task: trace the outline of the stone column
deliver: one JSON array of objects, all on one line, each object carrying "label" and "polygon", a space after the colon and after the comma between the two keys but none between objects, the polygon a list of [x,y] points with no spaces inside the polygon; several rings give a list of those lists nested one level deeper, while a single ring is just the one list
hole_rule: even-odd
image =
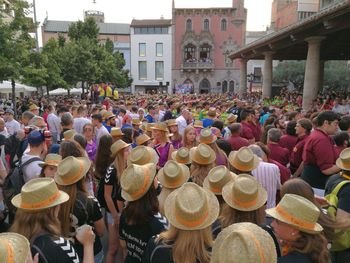
[{"label": "stone column", "polygon": [[246,94],[247,90],[247,59],[240,59],[241,68],[240,81],[239,91],[238,93],[239,97],[242,97],[245,92]]},{"label": "stone column", "polygon": [[305,73],[303,93],[303,104],[302,106],[305,111],[310,110],[312,107],[313,100],[316,98],[320,83],[320,76],[321,78],[320,69],[320,51],[321,41],[326,38],[317,36],[313,36],[305,39],[308,43],[308,51],[307,58],[305,66]]},{"label": "stone column", "polygon": [[273,56],[273,52],[269,51],[263,53],[265,57],[264,65],[263,70],[263,79],[262,96],[263,98],[270,97],[271,97],[272,87],[272,66]]}]

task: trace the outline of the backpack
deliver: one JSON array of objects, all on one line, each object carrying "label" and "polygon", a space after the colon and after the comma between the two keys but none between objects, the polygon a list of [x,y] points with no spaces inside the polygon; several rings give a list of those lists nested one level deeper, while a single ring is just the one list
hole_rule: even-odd
[{"label": "backpack", "polygon": [[[327,208],[327,214],[329,214],[332,218],[336,218],[338,202],[338,193],[342,187],[346,184],[350,182],[349,180],[344,180],[336,185],[336,186],[332,191],[332,192],[324,197],[328,201],[329,205]],[[332,242],[331,251],[342,251],[346,249],[350,248],[350,230],[346,230],[348,231],[344,231]]]},{"label": "backpack", "polygon": [[4,181],[3,188],[3,190],[4,202],[8,209],[10,213],[14,215],[16,208],[12,205],[11,201],[13,197],[21,192],[21,187],[25,184],[23,174],[23,168],[33,162],[38,161],[43,161],[38,157],[34,157],[21,164],[20,160],[15,168],[11,169],[8,174]]}]

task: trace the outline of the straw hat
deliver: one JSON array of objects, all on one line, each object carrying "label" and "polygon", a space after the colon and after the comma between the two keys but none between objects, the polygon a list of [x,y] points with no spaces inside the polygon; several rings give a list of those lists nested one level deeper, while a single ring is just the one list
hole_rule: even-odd
[{"label": "straw hat", "polygon": [[26,263],[30,250],[30,246],[29,242],[26,237],[16,233],[12,233],[9,232],[5,233],[1,233],[0,236],[0,262],[7,263]]},{"label": "straw hat", "polygon": [[156,123],[150,128],[153,130],[159,130],[165,132],[169,132],[168,127],[167,129],[167,124],[163,122],[159,122],[161,123]]},{"label": "straw hat", "polygon": [[48,165],[52,166],[56,166],[57,168],[58,164],[62,161],[62,159],[61,155],[55,154],[53,154],[49,153],[51,154],[47,154],[45,158],[45,162],[43,163],[39,163],[39,166],[43,168]]},{"label": "straw hat", "polygon": [[60,185],[71,185],[77,182],[85,176],[89,170],[91,165],[91,161],[86,157],[77,157],[69,156],[62,160],[58,166],[57,171],[54,178],[57,184]]},{"label": "straw hat", "polygon": [[103,108],[100,112],[101,115],[103,120],[105,120],[106,116],[108,112],[108,111],[104,109]]},{"label": "straw hat", "polygon": [[69,198],[68,194],[62,191],[59,191],[55,182],[52,178],[36,178],[27,182],[21,189],[21,193],[13,197],[11,201],[14,206],[22,210],[35,211],[46,209],[60,204],[66,202]]},{"label": "straw hat", "polygon": [[168,127],[173,126],[177,126],[178,125],[176,121],[176,119],[170,119],[166,121]]},{"label": "straw hat", "polygon": [[214,151],[208,145],[204,144],[200,144],[196,147],[194,147],[190,149],[190,156],[191,160],[199,164],[206,165],[213,163],[216,159],[216,155]]},{"label": "straw hat", "polygon": [[147,135],[146,134],[142,134],[140,135],[136,138],[136,144],[138,145],[142,145],[148,141],[152,139]]},{"label": "straw hat", "polygon": [[140,125],[143,123],[138,119],[134,118],[133,120],[132,118],[132,125]]},{"label": "straw hat", "polygon": [[77,134],[75,130],[71,129],[69,130],[68,130],[63,133],[63,138],[64,136],[63,140],[69,140],[73,139],[76,134]]},{"label": "straw hat", "polygon": [[215,194],[216,195],[220,195],[222,194],[222,190],[225,185],[231,181],[237,178],[237,175],[229,171],[229,170],[226,166],[222,165],[215,167],[210,170],[207,177],[205,178],[203,183],[203,187],[209,190]]},{"label": "straw hat", "polygon": [[275,244],[270,234],[259,226],[252,223],[236,223],[223,229],[216,239],[212,250],[211,263],[265,263],[273,263],[277,262],[277,256]]},{"label": "straw hat", "polygon": [[260,162],[258,157],[247,147],[243,147],[238,150],[239,151],[234,151],[230,153],[228,158],[229,162],[232,166],[240,171],[247,172],[251,171],[258,167],[259,163]]},{"label": "straw hat", "polygon": [[146,131],[148,132],[152,132],[152,128],[154,125],[154,123],[147,123],[146,126]]},{"label": "straw hat", "polygon": [[153,183],[156,173],[156,165],[151,163],[143,165],[132,164],[127,167],[123,173],[120,181],[122,190],[121,194],[123,198],[127,201],[135,201],[141,198],[146,194],[150,187]]},{"label": "straw hat", "polygon": [[122,140],[120,139],[118,140],[111,145],[111,152],[112,154],[110,155],[114,156],[121,150],[125,148],[130,146],[131,145],[126,143]]},{"label": "straw hat", "polygon": [[37,110],[40,108],[35,104],[31,104],[29,107],[29,111]]},{"label": "straw hat", "polygon": [[120,137],[124,135],[124,134],[121,130],[120,128],[113,127],[111,130],[110,135],[113,137],[121,136]]},{"label": "straw hat", "polygon": [[146,164],[150,163],[157,164],[159,160],[159,157],[156,151],[152,148],[147,146],[141,146],[143,145],[133,148],[131,151],[127,161],[128,165],[133,164],[143,165]]},{"label": "straw hat", "polygon": [[183,230],[197,230],[209,227],[217,218],[219,214],[219,204],[215,195],[209,191],[201,187],[194,183],[185,183],[185,184],[171,193],[166,200],[164,206],[165,215],[171,224],[177,228]]},{"label": "straw hat", "polygon": [[163,168],[160,169],[157,175],[157,177],[159,181],[164,187],[169,188],[177,188],[179,187],[186,182],[187,182],[190,176],[190,172],[188,167],[186,165],[177,163],[176,161],[170,160],[168,161],[167,161]]},{"label": "straw hat", "polygon": [[217,113],[216,108],[213,107],[209,108],[209,109],[207,113],[208,116],[212,117],[216,117]]},{"label": "straw hat", "polygon": [[233,114],[229,114],[227,118],[227,122],[229,123],[233,123],[236,122],[236,121],[238,117],[238,116]]},{"label": "straw hat", "polygon": [[181,147],[176,151],[172,152],[172,159],[179,163],[184,164],[190,164],[191,162],[190,154],[190,150],[189,149],[185,147]]},{"label": "straw hat", "polygon": [[194,125],[192,125],[196,128],[203,128],[203,122],[200,120],[195,120]]},{"label": "straw hat", "polygon": [[224,186],[222,190],[222,194],[223,198],[228,205],[233,208],[240,211],[252,211],[256,210],[261,207],[266,203],[267,199],[267,191],[263,187],[253,176],[246,174],[239,174],[236,179],[230,182]]},{"label": "straw hat", "polygon": [[104,116],[104,119],[107,120],[111,118],[117,117],[112,113],[113,112],[107,111]]},{"label": "straw hat", "polygon": [[202,143],[206,144],[210,144],[216,141],[217,140],[217,136],[215,136],[212,132],[210,128],[205,128],[206,129],[202,129],[200,132],[199,142]]},{"label": "straw hat", "polygon": [[267,214],[276,219],[292,226],[300,230],[311,234],[315,234],[320,232],[323,230],[322,226],[317,223],[320,214],[320,210],[310,201],[298,195],[292,194],[285,194],[279,203],[275,208],[267,209],[266,212]]},{"label": "straw hat", "polygon": [[350,171],[350,148],[346,148],[340,153],[339,157],[336,161],[336,165],[343,170],[345,170]]}]

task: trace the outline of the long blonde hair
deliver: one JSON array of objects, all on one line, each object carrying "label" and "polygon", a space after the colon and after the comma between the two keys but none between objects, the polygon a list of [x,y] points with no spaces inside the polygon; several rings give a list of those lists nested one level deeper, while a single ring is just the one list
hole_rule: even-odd
[{"label": "long blonde hair", "polygon": [[168,128],[171,134],[172,133],[173,135],[171,138],[171,140],[176,141],[182,141],[182,137],[179,133],[179,130],[177,125],[176,124],[177,129],[176,132],[172,132],[171,131],[171,127],[174,127],[172,126]]},{"label": "long blonde hair", "polygon": [[198,261],[202,263],[210,263],[210,253],[207,249],[213,246],[213,240],[211,230],[211,226],[201,230],[182,230],[178,229],[173,226],[170,226],[170,229],[160,234],[156,241],[157,242],[161,242],[165,244],[172,244],[172,255],[174,263],[192,263]]},{"label": "long blonde hair", "polygon": [[59,219],[55,216],[55,212],[56,207],[52,207],[44,210],[36,211],[26,211],[19,209],[17,210],[14,222],[10,230],[11,231],[25,236],[29,241],[35,241],[30,239],[32,239],[44,232],[54,235],[59,236],[61,235],[61,225]]},{"label": "long blonde hair", "polygon": [[183,147],[189,148],[189,149],[193,147],[196,147],[197,145],[196,139],[194,142],[189,142],[187,139],[187,134],[191,131],[193,130],[195,133],[195,128],[192,126],[190,125],[185,128],[184,133],[182,140]]},{"label": "long blonde hair", "polygon": [[206,177],[211,169],[214,168],[215,164],[216,163],[213,163],[206,165],[199,164],[193,161],[190,168],[190,172],[191,176],[193,182],[201,186],[203,186],[203,182]]}]

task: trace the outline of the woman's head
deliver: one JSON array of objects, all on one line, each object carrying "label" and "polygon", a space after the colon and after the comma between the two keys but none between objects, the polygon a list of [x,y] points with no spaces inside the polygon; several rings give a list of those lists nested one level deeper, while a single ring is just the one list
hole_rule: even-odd
[{"label": "woman's head", "polygon": [[40,176],[41,177],[48,177],[53,178],[57,170],[57,168],[58,164],[62,161],[62,157],[60,155],[56,154],[48,154],[45,158],[45,162],[41,164],[38,165],[42,167],[42,170]]},{"label": "woman's head", "polygon": [[61,144],[59,152],[63,159],[69,156],[80,157],[84,156],[84,151],[78,143],[74,141],[63,141]]},{"label": "woman's head", "polygon": [[185,128],[184,133],[183,141],[184,141],[183,145],[185,146],[189,145],[193,145],[193,147],[196,143],[196,131],[194,127],[190,125]]},{"label": "woman's head", "polygon": [[90,123],[88,123],[84,125],[83,128],[83,134],[87,140],[91,140],[94,136],[94,128],[92,124]]}]

